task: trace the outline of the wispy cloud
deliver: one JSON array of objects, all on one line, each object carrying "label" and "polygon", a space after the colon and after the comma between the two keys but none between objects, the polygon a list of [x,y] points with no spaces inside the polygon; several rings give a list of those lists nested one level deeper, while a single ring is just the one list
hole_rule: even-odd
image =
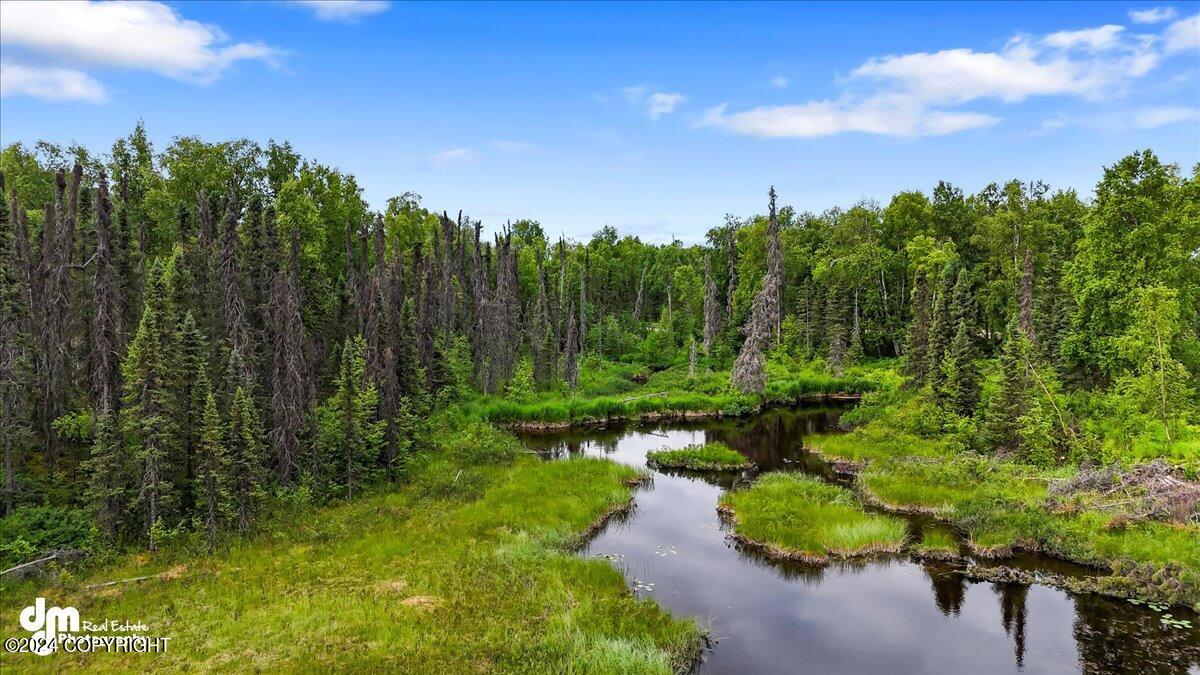
[{"label": "wispy cloud", "polygon": [[1120,37],[1125,28],[1119,25],[1110,24],[1095,28],[1069,31],[1059,31],[1046,35],[1043,41],[1049,47],[1061,49],[1083,48],[1095,51],[1102,51],[1115,48],[1120,45]]},{"label": "wispy cloud", "polygon": [[622,89],[622,95],[630,106],[645,113],[650,119],[656,120],[663,116],[674,112],[678,106],[687,101],[687,97],[679,93],[655,91],[649,85],[637,85]]},{"label": "wispy cloud", "polygon": [[460,147],[443,150],[437,153],[430,158],[430,165],[435,169],[440,170],[444,170],[454,165],[475,162],[478,158],[477,153],[469,148]]},{"label": "wispy cloud", "polygon": [[769,138],[810,138],[850,132],[906,137],[949,134],[998,124],[1001,117],[958,107],[987,99],[1013,105],[1034,96],[1074,96],[1090,101],[1122,96],[1130,83],[1154,70],[1167,52],[1193,48],[1200,39],[1200,24],[1187,36],[1191,18],[1171,23],[1161,40],[1155,36],[1129,35],[1122,26],[1107,25],[1089,29],[1054,32],[1041,37],[1022,35],[1012,38],[1002,50],[994,52],[957,49],[869,58],[846,77],[844,92],[836,98],[731,111],[728,103],[712,107],[695,123],[696,127],[718,128],[738,134]]},{"label": "wispy cloud", "polygon": [[1200,120],[1200,108],[1173,105],[1143,107],[1127,110],[1075,118],[1061,115],[1046,119],[1042,123],[1041,128],[1043,132],[1054,131],[1070,127],[1075,127],[1106,131],[1121,131],[1154,129],[1175,124]]},{"label": "wispy cloud", "polygon": [[1169,25],[1164,33],[1165,51],[1171,53],[1200,49],[1200,13],[1177,21]]},{"label": "wispy cloud", "polygon": [[789,79],[785,77],[781,76],[776,76],[771,78],[769,82],[771,86],[778,89],[782,89],[786,88],[789,84]]},{"label": "wispy cloud", "polygon": [[1135,111],[1132,117],[1132,126],[1141,129],[1149,129],[1187,121],[1200,120],[1200,109],[1180,106],[1162,106],[1164,107],[1146,108]]},{"label": "wispy cloud", "polygon": [[351,23],[359,21],[366,17],[385,12],[389,9],[390,3],[384,0],[290,0],[289,4],[311,10],[316,18],[321,21]]},{"label": "wispy cloud", "polygon": [[25,95],[49,101],[84,101],[94,103],[103,103],[107,101],[107,94],[102,84],[81,71],[55,67],[30,66],[0,61],[0,96]]},{"label": "wispy cloud", "polygon": [[494,140],[489,143],[491,147],[501,152],[510,153],[518,153],[530,151],[534,148],[533,144],[519,141],[503,140]]},{"label": "wispy cloud", "polygon": [[1177,16],[1177,10],[1173,7],[1155,7],[1147,10],[1130,10],[1128,14],[1132,22],[1140,24],[1154,24],[1164,22],[1173,19]]}]

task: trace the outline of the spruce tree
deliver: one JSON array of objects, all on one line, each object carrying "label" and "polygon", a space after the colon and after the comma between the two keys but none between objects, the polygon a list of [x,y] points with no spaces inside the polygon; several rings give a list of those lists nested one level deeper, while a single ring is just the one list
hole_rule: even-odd
[{"label": "spruce tree", "polygon": [[210,544],[215,541],[218,531],[226,521],[231,511],[231,463],[225,439],[225,431],[217,407],[216,397],[210,390],[205,397],[203,421],[198,448],[195,476],[196,488],[196,510],[198,519],[208,536]]},{"label": "spruce tree", "polygon": [[378,408],[378,395],[374,383],[366,376],[365,353],[365,341],[360,336],[344,341],[335,391],[322,407],[320,413],[320,439],[325,455],[332,466],[339,466],[330,474],[338,476],[339,483],[329,486],[341,490],[347,498],[352,498],[370,479],[382,445],[384,425],[377,420]]},{"label": "spruce tree", "polygon": [[904,372],[909,377],[908,385],[914,388],[920,388],[926,383],[928,375],[929,343],[929,320],[930,298],[928,277],[922,269],[916,272],[912,303],[913,317],[909,327],[904,364]]},{"label": "spruce tree", "polygon": [[209,374],[209,358],[207,341],[197,325],[190,309],[185,315],[179,331],[179,336],[177,380],[174,384],[177,405],[175,417],[178,423],[180,450],[179,476],[176,482],[180,485],[179,501],[183,512],[188,513],[194,504],[192,485],[196,452],[201,440],[204,411],[207,396],[212,390]]},{"label": "spruce tree", "polygon": [[928,381],[936,392],[945,385],[945,379],[943,366],[955,329],[951,319],[951,279],[953,275],[944,271],[940,276],[938,288],[934,297],[930,328],[928,334],[927,363],[925,369]]},{"label": "spruce tree", "polygon": [[178,381],[175,324],[166,281],[166,271],[160,262],[156,262],[149,268],[142,315],[137,333],[131,343],[123,365],[125,397],[123,411],[125,431],[133,441],[134,457],[140,471],[138,504],[144,516],[150,551],[157,548],[156,536],[163,518],[171,511],[176,494],[175,485],[171,482],[172,464],[178,450],[178,429],[173,385]]},{"label": "spruce tree", "polygon": [[1021,430],[1021,420],[1028,408],[1027,395],[1033,385],[1027,371],[1027,359],[1030,346],[1027,337],[1014,325],[1010,329],[1004,343],[999,363],[1000,373],[1000,386],[989,401],[983,421],[982,435],[986,448],[1000,455],[1012,455],[1020,452],[1022,443]]},{"label": "spruce tree", "polygon": [[955,326],[955,332],[943,365],[943,390],[939,394],[943,402],[959,415],[969,416],[979,399],[979,375],[976,363],[977,354],[975,332],[975,309],[972,289],[966,269],[959,269],[953,292],[951,318]]},{"label": "spruce tree", "polygon": [[229,420],[225,438],[229,461],[229,485],[231,510],[238,530],[244,532],[249,530],[257,513],[264,491],[264,477],[265,451],[263,443],[263,428],[252,398],[245,386],[238,386],[233,393],[229,408]]},{"label": "spruce tree", "polygon": [[124,445],[117,414],[110,408],[99,409],[94,413],[93,442],[90,456],[83,465],[88,479],[85,495],[85,500],[94,514],[97,526],[103,539],[110,544],[116,542],[127,517],[131,490],[130,457]]}]

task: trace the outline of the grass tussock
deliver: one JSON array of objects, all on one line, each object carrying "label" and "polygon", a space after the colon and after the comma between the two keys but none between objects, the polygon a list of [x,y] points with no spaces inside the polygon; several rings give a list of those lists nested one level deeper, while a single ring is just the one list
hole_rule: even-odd
[{"label": "grass tussock", "polygon": [[[150,634],[173,637],[166,655],[5,655],[6,670],[188,670],[471,672],[671,672],[686,668],[699,654],[702,636],[694,622],[674,619],[652,602],[631,597],[621,574],[604,561],[573,556],[566,549],[599,518],[629,502],[636,471],[605,460],[584,459],[548,463],[517,455],[500,464],[465,464],[459,455],[478,452],[466,443],[416,466],[414,481],[407,487],[318,510],[277,525],[224,551],[207,555],[164,552],[131,556],[76,577],[64,573],[52,586],[30,580],[6,586],[0,596],[3,633],[19,635],[18,612],[38,594],[56,604],[76,606],[85,620],[118,619],[147,623]],[[174,569],[187,571],[90,591],[88,583],[150,575]]]},{"label": "grass tussock", "polygon": [[647,453],[647,462],[650,466],[665,468],[676,468],[703,471],[738,470],[751,468],[755,465],[741,454],[724,443],[714,442],[701,445],[692,445],[680,449],[655,451]]},{"label": "grass tussock", "polygon": [[750,488],[726,493],[721,500],[721,508],[734,515],[734,534],[777,555],[819,561],[835,556],[850,556],[883,551],[898,551],[903,544],[907,532],[905,523],[897,518],[868,514],[859,505],[850,491],[801,474],[785,473],[768,473]]}]

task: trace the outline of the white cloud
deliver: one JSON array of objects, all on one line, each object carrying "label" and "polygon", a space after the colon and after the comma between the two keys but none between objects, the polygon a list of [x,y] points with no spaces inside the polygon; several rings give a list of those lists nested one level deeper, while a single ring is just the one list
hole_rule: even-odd
[{"label": "white cloud", "polygon": [[1164,39],[1171,49],[1180,50],[1200,46],[1200,19],[1184,19],[1169,26],[1163,37],[1128,34],[1122,26],[1108,25],[1090,29],[1056,32],[1042,37],[1016,36],[997,52],[961,48],[869,58],[846,77],[844,93],[837,98],[732,111],[724,104],[708,110],[694,126],[724,129],[739,134],[768,138],[792,137],[809,138],[851,132],[899,136],[941,135],[996,125],[1001,118],[978,111],[954,109],[971,103],[989,100],[1013,105],[1034,96],[1071,96],[1094,101],[1122,96],[1132,82],[1155,69],[1164,56]]},{"label": "white cloud", "polygon": [[781,76],[776,76],[771,78],[770,83],[771,86],[778,89],[782,89],[786,88],[789,84],[788,78]]},{"label": "white cloud", "polygon": [[1166,105],[1139,108],[1083,117],[1071,118],[1059,115],[1042,121],[1042,131],[1055,131],[1069,127],[1076,127],[1106,131],[1120,131],[1153,129],[1173,124],[1200,120],[1200,108],[1174,105]]},{"label": "white cloud", "polygon": [[723,104],[707,111],[695,126],[719,128],[741,134],[764,138],[815,138],[846,132],[858,132],[882,135],[906,137],[949,134],[969,129],[992,126],[999,122],[1000,118],[980,113],[930,110],[893,96],[878,96],[859,103],[848,102],[818,101],[795,105],[766,106],[726,115],[727,106]]},{"label": "white cloud", "polygon": [[1147,108],[1136,111],[1132,117],[1132,126],[1142,129],[1150,129],[1176,123],[1200,119],[1200,109],[1180,106],[1165,106],[1163,107]]},{"label": "white cloud", "polygon": [[533,144],[519,141],[494,140],[489,144],[498,151],[509,153],[517,153],[530,151],[534,148]]},{"label": "white cloud", "polygon": [[350,23],[358,21],[365,17],[381,13],[388,10],[390,3],[384,0],[291,0],[290,4],[310,9],[318,20]]},{"label": "white cloud", "polygon": [[681,104],[687,101],[687,97],[678,93],[652,91],[648,85],[638,85],[624,88],[621,92],[628,104],[636,109],[641,110],[653,120],[657,120],[664,115],[672,113]]},{"label": "white cloud", "polygon": [[174,9],[158,2],[89,2],[85,1],[41,3],[7,0],[1,4],[4,18],[0,25],[0,39],[7,45],[17,45],[60,59],[87,66],[106,66],[145,70],[178,79],[200,83],[210,83],[219,77],[223,71],[238,61],[255,59],[274,65],[282,53],[260,42],[232,42],[219,27],[182,18]]},{"label": "white cloud", "polygon": [[1170,53],[1196,49],[1200,49],[1200,13],[1174,22],[1164,31],[1165,51]]},{"label": "white cloud", "polygon": [[1061,31],[1049,34],[1042,41],[1048,46],[1059,49],[1065,49],[1080,48],[1095,51],[1109,50],[1117,47],[1120,43],[1119,38],[1124,30],[1124,26],[1109,24],[1097,28],[1069,31]]},{"label": "white cloud", "polygon": [[1177,13],[1174,7],[1155,7],[1147,10],[1130,10],[1128,14],[1130,18],[1134,23],[1143,24],[1153,24],[1168,21],[1176,17]]},{"label": "white cloud", "polygon": [[462,147],[443,150],[437,153],[430,159],[431,166],[438,170],[443,170],[455,164],[474,162],[478,157],[474,151],[468,148]]},{"label": "white cloud", "polygon": [[102,84],[81,71],[55,67],[43,67],[23,65],[2,60],[0,64],[0,96],[19,95],[26,95],[49,101],[62,101],[79,100],[94,103],[102,103],[107,101],[107,95]]}]

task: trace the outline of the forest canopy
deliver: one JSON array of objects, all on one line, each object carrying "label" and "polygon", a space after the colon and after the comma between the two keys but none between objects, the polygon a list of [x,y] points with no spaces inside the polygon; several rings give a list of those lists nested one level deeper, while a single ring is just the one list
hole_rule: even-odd
[{"label": "forest canopy", "polygon": [[[1200,166],[1187,173],[1144,149],[1103,168],[1092,199],[1038,182],[994,182],[973,195],[943,180],[926,192],[899,192],[885,205],[867,201],[810,214],[782,205],[764,185],[765,213],[731,217],[707,230],[703,243],[649,243],[604,226],[586,241],[552,240],[535,220],[493,224],[491,237],[468,213],[432,210],[410,191],[369,206],[353,176],[298,155],[288,143],[179,138],[155,150],[141,125],[103,153],[77,146],[12,144],[0,153],[6,207],[0,211],[0,428],[4,454],[3,513],[46,535],[34,548],[81,541],[154,546],[178,532],[248,531],[264,504],[287,494],[317,501],[352,497],[374,483],[404,480],[406,462],[428,442],[423,424],[433,411],[487,396],[577,398],[581,375],[617,363],[655,371],[732,372],[723,392],[753,402],[764,394],[773,368],[811,369],[839,378],[851,364],[898,358],[909,387],[929,402],[928,423],[971,450],[1031,463],[1137,461],[1161,457],[1194,476],[1199,469]],[[31,551],[5,550],[6,559],[19,559]]]}]

